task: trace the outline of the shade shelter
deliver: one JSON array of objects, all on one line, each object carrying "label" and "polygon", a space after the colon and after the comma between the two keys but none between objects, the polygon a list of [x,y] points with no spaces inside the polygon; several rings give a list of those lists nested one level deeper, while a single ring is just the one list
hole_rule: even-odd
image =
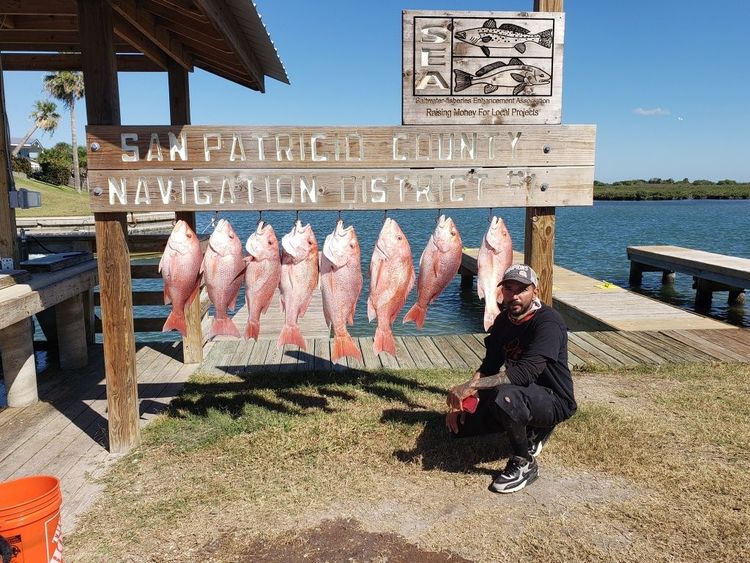
[{"label": "shade shelter", "polygon": [[[25,0],[3,2],[0,13],[0,45],[2,69],[48,71],[75,70],[84,72],[88,125],[121,125],[117,72],[167,72],[171,125],[190,124],[190,107],[188,73],[198,68],[260,92],[265,92],[265,76],[288,83],[287,75],[254,5],[244,0]],[[123,452],[139,442],[139,436],[130,267],[127,239],[126,213],[95,213],[98,248],[97,256],[102,306],[103,333],[109,421],[109,448],[111,452]],[[14,212],[7,198],[0,206],[0,253],[19,261]],[[0,118],[0,172],[1,190],[14,190],[8,151],[7,120],[3,97]],[[199,315],[199,304],[195,303],[189,314],[191,330],[184,342],[185,362],[199,362],[202,356]],[[195,227],[195,213],[186,212],[177,215]]]}]

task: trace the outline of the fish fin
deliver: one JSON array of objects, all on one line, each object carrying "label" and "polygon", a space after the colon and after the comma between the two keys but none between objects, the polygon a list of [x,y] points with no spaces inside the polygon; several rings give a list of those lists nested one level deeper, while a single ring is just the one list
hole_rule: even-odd
[{"label": "fish fin", "polygon": [[260,325],[258,321],[248,320],[247,324],[245,329],[244,338],[248,340],[251,339],[258,340],[260,329]]},{"label": "fish fin", "polygon": [[517,95],[524,91],[525,89],[525,84],[519,84],[519,85],[515,87],[513,91],[513,95]]},{"label": "fish fin", "polygon": [[506,66],[505,62],[497,61],[484,66],[477,70],[475,76],[480,77],[491,72],[496,69]]},{"label": "fish fin", "polygon": [[416,280],[416,276],[413,268],[412,267],[410,274],[410,279],[409,279],[406,293],[404,297],[404,301],[406,298],[411,292],[415,285]]},{"label": "fish fin", "polygon": [[171,303],[171,298],[168,293],[167,291],[167,287],[165,285],[164,290],[164,304],[167,305]]},{"label": "fish fin", "polygon": [[526,49],[526,47],[525,43],[517,43],[514,47],[518,52],[522,54],[525,53]]},{"label": "fish fin", "polygon": [[454,69],[454,73],[455,91],[458,92],[462,91],[472,86],[473,82],[474,76],[462,70],[458,69]]},{"label": "fish fin", "polygon": [[386,352],[395,357],[396,355],[396,350],[395,341],[390,326],[386,325],[384,326],[378,324],[375,335],[373,346],[374,352],[376,355],[382,352]]},{"label": "fish fin", "polygon": [[525,83],[526,77],[523,75],[519,73],[511,73],[511,77],[517,82],[521,83]]},{"label": "fish fin", "polygon": [[302,350],[306,350],[306,344],[298,326],[293,326],[285,325],[282,329],[277,344],[280,347],[285,344],[296,345]]},{"label": "fish fin", "polygon": [[166,255],[166,251],[162,256],[160,260],[158,268],[158,272],[161,273],[162,271],[163,266],[165,262]]},{"label": "fish fin", "polygon": [[424,322],[426,315],[426,307],[424,307],[417,302],[412,307],[407,313],[404,318],[402,323],[414,322],[419,329],[423,329]]},{"label": "fish fin", "polygon": [[495,92],[500,87],[497,85],[486,84],[484,88],[484,92],[485,94],[489,94]]},{"label": "fish fin", "polygon": [[490,49],[486,46],[481,46],[481,50],[483,54],[487,57],[491,56],[490,55]]},{"label": "fish fin", "polygon": [[200,286],[200,278],[197,278],[194,287],[185,303],[184,307],[187,308],[196,298],[200,292],[201,287]]},{"label": "fish fin", "polygon": [[240,339],[240,333],[233,321],[229,318],[223,318],[221,319],[215,318],[210,329],[208,337],[210,339],[216,336],[220,335],[233,336]]},{"label": "fish fin", "polygon": [[173,309],[166,320],[162,330],[162,332],[168,332],[172,330],[178,330],[182,336],[185,336],[187,331],[186,326],[185,318],[184,314],[180,314],[178,310]]},{"label": "fish fin", "polygon": [[544,47],[551,48],[553,39],[553,34],[552,29],[548,29],[539,33],[539,44]]},{"label": "fish fin", "polygon": [[238,296],[239,298],[240,285],[237,286],[237,291],[235,292],[233,296],[230,300],[228,304],[229,311],[235,312]]},{"label": "fish fin", "polygon": [[370,322],[377,317],[376,311],[372,303],[372,301],[371,297],[368,297],[367,306],[368,322]]},{"label": "fish fin", "polygon": [[499,26],[500,31],[501,30],[522,34],[530,34],[528,29],[518,25],[510,23],[504,23]]},{"label": "fish fin", "polygon": [[479,298],[479,299],[483,300],[485,297],[484,289],[483,288],[481,284],[477,283],[477,294]]},{"label": "fish fin", "polygon": [[[483,28],[494,29],[498,28],[497,27],[496,21],[493,19],[487,19],[482,25]],[[501,26],[502,30],[503,26]]]},{"label": "fish fin", "polygon": [[513,58],[508,61],[508,65],[524,65],[523,61],[516,57]]},{"label": "fish fin", "polygon": [[331,361],[335,362],[340,358],[346,356],[352,357],[362,361],[362,355],[360,349],[349,334],[334,337],[331,349]]},{"label": "fish fin", "polygon": [[489,298],[485,300],[484,325],[485,331],[489,331],[500,312],[499,308],[495,299]]}]

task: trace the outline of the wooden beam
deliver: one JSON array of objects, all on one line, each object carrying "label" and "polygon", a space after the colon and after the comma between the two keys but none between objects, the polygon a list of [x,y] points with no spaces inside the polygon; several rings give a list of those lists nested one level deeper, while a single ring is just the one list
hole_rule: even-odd
[{"label": "wooden beam", "polygon": [[256,81],[259,92],[265,92],[264,75],[247,39],[239,25],[236,18],[225,2],[214,0],[194,0],[195,4],[203,11],[214,26],[225,38],[230,45],[248,73]]},{"label": "wooden beam", "polygon": [[138,29],[129,22],[116,14],[115,13],[113,18],[114,26],[114,33],[119,37],[137,49],[163,70],[167,70],[167,57],[165,53]]},{"label": "wooden beam", "polygon": [[[525,232],[524,261],[535,270],[539,278],[539,295],[541,300],[548,305],[552,305],[552,293],[555,235],[555,207],[531,207],[526,209]],[[559,12],[563,11],[563,0],[534,0],[534,11],[552,11]]]},{"label": "wooden beam", "polygon": [[73,30],[77,31],[78,27],[77,18],[72,15],[61,16],[53,15],[38,15],[6,16],[0,21],[0,28],[22,30],[48,31],[63,30]]},{"label": "wooden beam", "polygon": [[0,57],[0,257],[9,257],[13,258],[14,267],[18,265],[20,258],[19,248],[16,230],[15,210],[10,208],[9,191],[15,188],[9,156],[10,152],[10,140],[8,136],[9,129],[7,119],[4,93],[3,70],[4,57]]},{"label": "wooden beam", "polygon": [[[82,71],[81,53],[47,53],[43,54],[27,53],[3,53],[3,62],[5,70],[16,71]],[[137,54],[122,54],[116,56],[116,64],[118,72],[152,72],[165,70],[143,55]]]},{"label": "wooden beam", "polygon": [[205,15],[199,11],[195,9],[192,0],[144,0],[144,6],[151,11],[154,5],[158,5],[176,13],[178,13],[199,23],[206,24],[209,22]]},{"label": "wooden beam", "polygon": [[188,71],[192,70],[191,56],[186,51],[180,41],[173,37],[171,33],[165,28],[156,24],[154,16],[146,10],[138,10],[134,0],[111,0],[112,9],[121,17],[146,37],[164,53]]},{"label": "wooden beam", "polygon": [[3,0],[1,11],[5,15],[38,15],[42,14],[63,15],[77,15],[74,3],[69,0]]},{"label": "wooden beam", "polygon": [[[140,437],[130,266],[127,238],[126,213],[99,214],[95,214],[97,245],[97,257],[102,305],[104,358],[108,408],[109,442],[110,453],[123,453],[139,443]],[[113,16],[111,6],[104,0],[78,0],[78,7],[84,78],[87,97],[88,124],[120,125],[120,113],[116,63],[113,47]]]}]

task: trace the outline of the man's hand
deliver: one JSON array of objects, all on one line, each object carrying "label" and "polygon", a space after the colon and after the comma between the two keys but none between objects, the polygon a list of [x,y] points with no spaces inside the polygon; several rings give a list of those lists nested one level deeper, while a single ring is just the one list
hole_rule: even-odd
[{"label": "man's hand", "polygon": [[471,380],[455,386],[450,389],[446,401],[451,411],[463,411],[462,401],[467,397],[475,394],[478,392],[471,385],[474,380]]},{"label": "man's hand", "polygon": [[463,424],[465,420],[465,413],[461,411],[450,411],[446,416],[446,425],[450,432],[457,434],[459,431],[459,424]]}]

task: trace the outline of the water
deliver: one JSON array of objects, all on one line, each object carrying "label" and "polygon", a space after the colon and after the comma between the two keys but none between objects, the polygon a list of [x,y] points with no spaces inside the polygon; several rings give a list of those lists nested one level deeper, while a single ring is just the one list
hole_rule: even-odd
[{"label": "water", "polygon": [[[596,202],[593,207],[557,208],[555,262],[563,267],[628,288],[629,264],[625,248],[630,245],[671,244],[736,256],[750,258],[750,200],[681,200],[652,202]],[[417,298],[413,291],[393,329],[396,335],[482,332],[483,302],[478,299],[475,289],[460,289],[460,277],[456,277],[436,302],[430,306],[424,329],[420,332],[413,324],[401,325],[401,318]],[[365,283],[351,332],[355,336],[373,335],[375,325],[367,323],[366,301],[369,290],[367,270],[371,254],[384,217],[383,211],[347,211],[342,213],[345,223],[355,225],[362,249],[362,261]],[[388,211],[388,216],[398,221],[410,242],[416,266],[437,219],[437,211]],[[662,288],[660,273],[645,273],[640,292],[692,311],[694,296],[691,276],[677,274],[675,285]],[[461,233],[466,247],[478,247],[488,225],[489,209],[468,210],[442,210],[454,219]],[[199,213],[197,218],[198,232],[211,232],[211,221],[223,217],[229,220],[244,241],[258,222],[258,212],[232,212],[228,213]],[[750,305],[729,308],[726,302],[727,293],[715,293],[710,315],[739,326],[750,327]],[[329,211],[303,211],[299,215],[302,222],[311,222],[320,246],[335,225],[338,213]],[[493,213],[504,218],[513,237],[515,250],[523,251],[525,209],[494,209]],[[289,231],[296,217],[295,212],[263,212],[263,219],[271,223],[279,237]]]}]

